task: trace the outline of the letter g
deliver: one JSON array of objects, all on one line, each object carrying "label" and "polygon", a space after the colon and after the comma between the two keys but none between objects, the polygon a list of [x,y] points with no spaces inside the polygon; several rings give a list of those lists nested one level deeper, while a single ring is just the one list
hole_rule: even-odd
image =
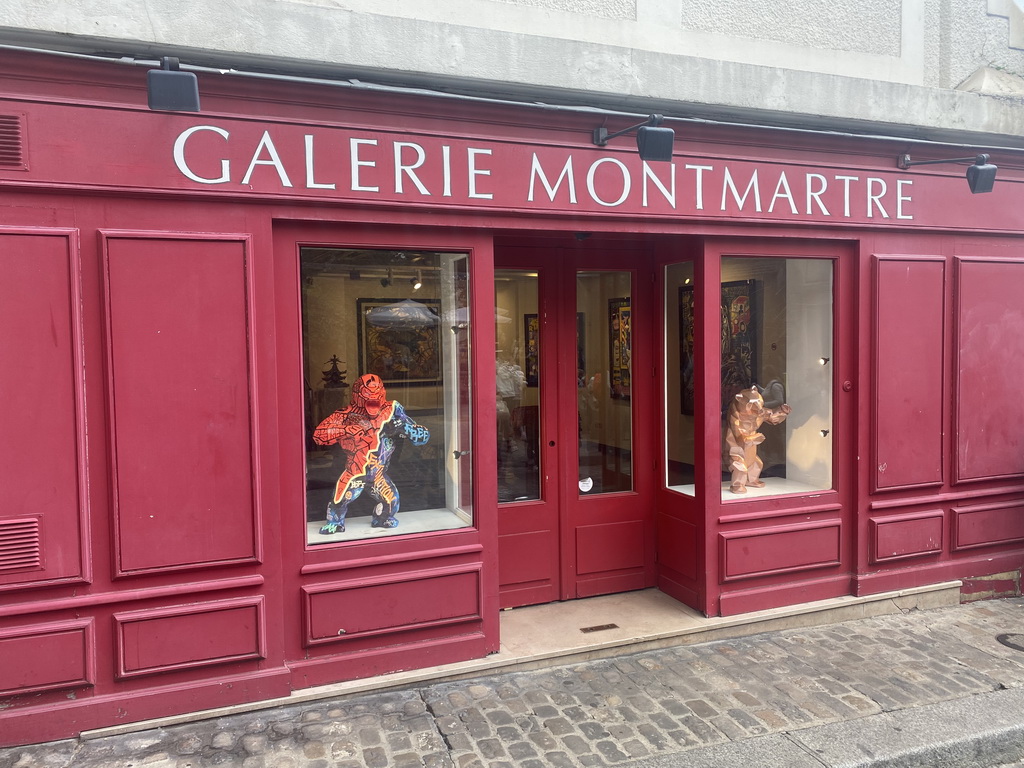
[{"label": "letter g", "polygon": [[226,183],[230,181],[230,167],[229,160],[225,159],[220,160],[221,175],[216,178],[206,178],[198,175],[190,169],[185,159],[185,144],[192,135],[200,131],[211,131],[221,136],[226,140],[230,137],[228,131],[215,126],[199,125],[185,130],[177,138],[174,144],[173,156],[175,164],[180,172],[188,178],[199,183],[210,184]]}]

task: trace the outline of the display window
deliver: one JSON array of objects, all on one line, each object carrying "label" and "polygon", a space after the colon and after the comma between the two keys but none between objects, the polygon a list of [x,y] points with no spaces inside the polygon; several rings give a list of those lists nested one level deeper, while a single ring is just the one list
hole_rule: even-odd
[{"label": "display window", "polygon": [[[722,257],[721,284],[718,318],[720,345],[707,350],[707,364],[720,368],[721,393],[703,393],[697,386],[695,340],[701,332],[701,317],[695,310],[694,266],[687,261],[665,267],[665,409],[667,426],[665,445],[665,487],[692,497],[696,492],[696,442],[695,415],[709,396],[720,402],[721,451],[708,451],[708,460],[721,462],[721,499],[728,501],[830,489],[832,485],[833,353],[833,263],[827,259]],[[713,308],[703,315],[707,322],[716,322]]]},{"label": "display window", "polygon": [[728,257],[721,260],[721,345],[722,501],[831,489],[832,485],[833,355],[833,265],[830,260],[803,258],[752,258]]},{"label": "display window", "polygon": [[306,493],[307,544],[316,545],[463,528],[472,526],[472,463],[470,422],[469,275],[467,254],[423,251],[304,247],[300,253],[305,409]]}]

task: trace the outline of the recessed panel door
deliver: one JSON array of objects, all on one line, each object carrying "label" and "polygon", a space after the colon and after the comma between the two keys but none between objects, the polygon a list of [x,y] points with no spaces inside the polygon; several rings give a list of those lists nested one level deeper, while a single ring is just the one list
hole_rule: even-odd
[{"label": "recessed panel door", "polygon": [[551,269],[535,266],[528,259],[507,262],[495,270],[497,461],[499,516],[499,577],[502,607],[551,602],[560,597],[558,488],[556,484],[558,460],[556,437],[552,428],[557,402],[555,317],[547,310],[554,302],[556,273]]},{"label": "recessed panel door", "polygon": [[[653,567],[650,496],[654,479],[651,412],[650,299],[637,301],[637,285],[650,286],[648,271],[636,269],[636,253],[576,253],[559,249],[520,249],[500,253],[496,273],[496,372],[498,407],[499,568],[503,607],[507,607],[642,588],[652,583]],[[638,364],[647,375],[636,378]]]},{"label": "recessed panel door", "polygon": [[571,286],[576,301],[562,303],[562,312],[575,310],[574,316],[563,317],[561,323],[564,412],[576,415],[559,421],[564,466],[561,486],[566,535],[563,548],[563,570],[567,597],[582,597],[644,588],[653,582],[653,516],[654,442],[658,433],[653,421],[652,284],[647,261],[637,254],[628,255],[581,253],[570,260]]}]

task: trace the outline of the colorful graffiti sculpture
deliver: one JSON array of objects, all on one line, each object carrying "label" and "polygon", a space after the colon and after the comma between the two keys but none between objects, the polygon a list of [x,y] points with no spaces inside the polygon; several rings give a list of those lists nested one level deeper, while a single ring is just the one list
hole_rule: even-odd
[{"label": "colorful graffiti sculpture", "polygon": [[380,378],[374,374],[365,374],[354,383],[350,405],[335,411],[318,425],[312,439],[319,445],[339,445],[345,453],[345,468],[337,482],[332,499],[327,506],[326,522],[320,529],[320,534],[332,534],[345,531],[345,520],[349,505],[366,490],[377,502],[370,521],[373,528],[394,528],[398,526],[397,513],[401,504],[398,489],[388,475],[388,468],[395,449],[395,439],[403,436],[419,447],[429,441],[429,430],[408,417],[400,403],[386,399],[386,391]]},{"label": "colorful graffiti sculpture", "polygon": [[781,424],[791,412],[791,407],[784,403],[777,409],[765,408],[763,396],[756,385],[738,392],[727,410],[726,438],[731,472],[730,492],[738,494],[746,493],[746,487],[764,487],[765,483],[759,479],[764,462],[757,455],[757,446],[766,439],[758,430],[764,421],[774,425]]}]

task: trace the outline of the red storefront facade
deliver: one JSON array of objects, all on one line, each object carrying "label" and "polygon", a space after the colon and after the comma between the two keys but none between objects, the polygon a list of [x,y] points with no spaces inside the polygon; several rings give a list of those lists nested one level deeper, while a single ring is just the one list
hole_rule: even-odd
[{"label": "red storefront facade", "polygon": [[[592,128],[620,129],[630,118],[414,94],[240,78],[201,78],[202,113],[150,112],[140,69],[7,53],[0,56],[0,246],[4,424],[0,536],[0,745],[48,740],[115,723],[284,696],[295,689],[483,656],[499,648],[499,608],[655,587],[709,615],[728,615],[846,595],[861,595],[1019,569],[1024,551],[1024,461],[1020,437],[1024,346],[1021,168],[1012,152],[992,153],[1001,170],[993,193],[973,196],[956,168],[897,169],[900,152],[935,158],[967,154],[961,149],[880,139],[696,123],[679,124],[672,163],[643,163],[627,143],[593,147]],[[345,455],[314,439],[314,428],[350,400],[359,377],[377,375],[414,426],[390,435],[381,477],[343,487]],[[763,425],[762,476],[737,489],[728,454],[729,406],[737,390],[755,384],[779,420]]]}]

